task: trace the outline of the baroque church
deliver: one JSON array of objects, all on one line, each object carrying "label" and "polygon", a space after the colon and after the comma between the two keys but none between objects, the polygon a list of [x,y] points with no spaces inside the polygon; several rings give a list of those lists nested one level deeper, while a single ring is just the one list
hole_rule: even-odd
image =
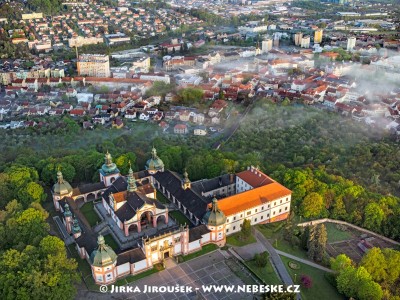
[{"label": "baroque church", "polygon": [[[154,147],[151,152],[151,158],[147,161],[145,170],[134,173],[131,167],[125,176],[121,175],[109,152],[105,154],[104,163],[99,171],[99,182],[73,188],[63,177],[61,171],[57,171],[57,181],[51,190],[55,209],[60,212],[63,235],[73,241],[81,258],[86,259],[91,266],[94,281],[98,284],[109,284],[124,276],[137,274],[149,269],[168,258],[187,254],[201,250],[204,245],[211,243],[224,247],[226,241],[226,236],[240,231],[244,220],[250,220],[252,225],[279,221],[287,218],[290,211],[291,191],[251,165],[247,170],[234,174],[227,174],[211,179],[204,179],[193,182],[189,180],[189,174],[185,171],[183,176],[165,168]],[[89,201],[94,201],[94,209],[103,221],[92,228],[79,210],[80,206]],[[170,210],[179,210],[189,220],[188,224],[181,225],[170,215]],[[102,232],[111,234],[118,243],[121,249],[113,249],[107,245]],[[157,193],[168,199],[170,203],[166,204],[157,199]]]}]

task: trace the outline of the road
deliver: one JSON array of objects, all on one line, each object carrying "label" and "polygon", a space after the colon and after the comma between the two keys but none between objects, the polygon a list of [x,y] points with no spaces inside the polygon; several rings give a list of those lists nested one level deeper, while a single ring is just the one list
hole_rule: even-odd
[{"label": "road", "polygon": [[311,266],[315,268],[317,268],[326,272],[333,273],[334,273],[334,271],[328,268],[324,267],[320,265],[305,259],[303,259],[285,252],[279,251],[281,250],[276,250],[276,252],[280,255],[290,258],[297,261]]}]

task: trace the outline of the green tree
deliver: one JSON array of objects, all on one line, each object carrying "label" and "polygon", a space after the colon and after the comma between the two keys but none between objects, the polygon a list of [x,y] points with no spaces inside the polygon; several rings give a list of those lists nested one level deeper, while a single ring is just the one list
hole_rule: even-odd
[{"label": "green tree", "polygon": [[349,257],[344,254],[340,254],[335,258],[331,258],[330,261],[331,265],[331,269],[337,272],[339,272],[343,270],[348,267],[353,266],[353,262],[352,261]]},{"label": "green tree", "polygon": [[387,274],[386,272],[387,266],[385,257],[380,248],[375,247],[371,249],[364,255],[360,264],[362,266],[369,272],[373,280],[378,282],[382,282],[387,278]]},{"label": "green tree", "polygon": [[2,299],[73,299],[76,292],[74,283],[79,281],[78,273],[76,272],[77,264],[75,260],[67,258],[65,247],[63,242],[56,237],[48,236],[43,238],[37,247],[32,246],[28,246],[21,251],[14,249],[10,249],[4,252],[0,257],[0,295]]},{"label": "green tree", "polygon": [[310,230],[308,244],[308,257],[313,260],[320,262],[322,261],[324,257],[326,252],[327,234],[326,229],[324,224],[318,224],[318,225],[310,227]]},{"label": "green tree", "polygon": [[384,211],[382,209],[379,205],[379,204],[373,202],[368,204],[365,208],[364,213],[364,226],[368,229],[375,230],[380,228],[383,221],[384,221],[385,217]]},{"label": "green tree", "polygon": [[267,251],[265,251],[261,253],[256,253],[254,257],[255,262],[258,267],[262,268],[266,266],[268,264],[269,254]]},{"label": "green tree", "polygon": [[31,168],[23,166],[18,166],[14,165],[7,169],[6,172],[9,176],[10,184],[11,188],[15,190],[25,185],[29,182],[38,180],[38,172],[33,168]]},{"label": "green tree", "polygon": [[136,165],[136,157],[135,153],[131,152],[128,152],[116,158],[115,162],[118,168],[122,174],[127,174],[129,169],[130,165],[132,166],[132,170],[135,171],[137,170]]},{"label": "green tree", "polygon": [[46,197],[46,195],[42,186],[34,182],[30,182],[18,190],[17,197],[18,199],[24,207],[27,207],[30,203],[35,202],[42,202]]},{"label": "green tree", "polygon": [[178,91],[178,95],[180,103],[187,105],[191,105],[195,103],[197,103],[203,100],[203,94],[204,94],[203,90],[197,88],[187,87],[189,88],[185,88]]},{"label": "green tree", "polygon": [[244,219],[243,222],[241,230],[241,238],[245,240],[248,239],[251,235],[251,221],[248,219]]},{"label": "green tree", "polygon": [[73,182],[76,172],[74,167],[72,164],[65,162],[55,163],[57,162],[51,162],[46,165],[42,170],[41,175],[41,180],[44,182],[49,186],[55,183],[57,179],[57,173],[58,169],[61,170],[64,179],[69,182]]},{"label": "green tree", "polygon": [[303,216],[307,218],[314,218],[320,216],[321,213],[324,208],[324,204],[323,199],[318,193],[312,192],[306,196],[301,204],[301,205],[300,209]]}]

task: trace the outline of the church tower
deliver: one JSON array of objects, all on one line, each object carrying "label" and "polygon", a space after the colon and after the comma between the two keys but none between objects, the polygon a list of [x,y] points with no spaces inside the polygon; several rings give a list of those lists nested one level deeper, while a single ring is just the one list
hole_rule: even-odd
[{"label": "church tower", "polygon": [[102,284],[106,283],[107,284],[115,282],[117,276],[116,271],[117,256],[113,249],[107,245],[105,243],[104,237],[99,234],[97,244],[98,242],[98,248],[91,253],[90,258],[90,263],[92,270],[92,274],[96,284]]},{"label": "church tower", "polygon": [[152,158],[147,161],[145,167],[149,174],[154,174],[158,172],[164,172],[164,164],[162,160],[157,156],[157,152],[155,148],[153,146],[152,151]]},{"label": "church tower", "polygon": [[102,181],[106,187],[110,186],[117,178],[121,176],[120,172],[115,163],[112,162],[112,158],[110,153],[108,151],[105,155],[105,163],[104,163],[99,171],[100,175],[100,181]]},{"label": "church tower", "polygon": [[224,213],[218,208],[218,200],[214,197],[212,201],[212,208],[204,215],[203,220],[207,227],[211,232],[211,238],[210,240],[215,242],[220,247],[225,245],[226,241],[226,217]]},{"label": "church tower", "polygon": [[136,179],[135,178],[133,174],[132,167],[131,169],[131,164],[129,161],[130,166],[127,178],[127,191],[131,193],[137,191]]},{"label": "church tower", "polygon": [[70,184],[66,181],[64,179],[61,171],[59,170],[57,173],[57,181],[53,186],[51,192],[52,192],[53,202],[56,210],[58,211],[60,210],[60,206],[58,201],[62,200],[65,197],[71,197],[73,193],[73,190]]}]

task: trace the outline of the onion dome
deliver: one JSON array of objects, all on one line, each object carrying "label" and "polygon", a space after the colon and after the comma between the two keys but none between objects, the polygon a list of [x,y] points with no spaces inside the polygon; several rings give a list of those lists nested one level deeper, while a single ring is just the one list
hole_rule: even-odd
[{"label": "onion dome", "polygon": [[117,173],[119,172],[115,163],[112,162],[112,158],[110,153],[107,150],[107,153],[105,155],[105,162],[102,166],[101,170],[107,175],[108,174],[112,174]]},{"label": "onion dome", "polygon": [[106,246],[104,238],[101,234],[100,236],[99,234],[97,244],[98,242],[98,249],[93,251],[90,256],[90,261],[92,266],[99,267],[105,267],[111,265],[115,263],[117,259],[117,256],[113,249],[107,245]]},{"label": "onion dome", "polygon": [[218,209],[218,200],[214,197],[213,201],[212,202],[212,209],[207,212],[206,213],[203,218],[203,222],[207,224],[209,226],[219,226],[225,224],[226,220],[226,217],[222,211]]},{"label": "onion dome", "polygon": [[62,197],[62,196],[66,196],[72,193],[73,190],[71,186],[68,182],[63,179],[63,176],[61,171],[58,171],[57,174],[57,182],[54,184],[52,189],[53,193]]},{"label": "onion dome", "polygon": [[78,221],[75,217],[73,221],[72,232],[75,234],[81,232],[81,229]]},{"label": "onion dome", "polygon": [[163,171],[164,169],[164,164],[162,160],[157,156],[157,152],[155,148],[153,146],[152,151],[152,158],[147,161],[146,164],[146,170],[153,171]]},{"label": "onion dome", "polygon": [[64,207],[64,217],[70,217],[72,216],[72,212],[71,212],[68,204],[66,203]]}]

